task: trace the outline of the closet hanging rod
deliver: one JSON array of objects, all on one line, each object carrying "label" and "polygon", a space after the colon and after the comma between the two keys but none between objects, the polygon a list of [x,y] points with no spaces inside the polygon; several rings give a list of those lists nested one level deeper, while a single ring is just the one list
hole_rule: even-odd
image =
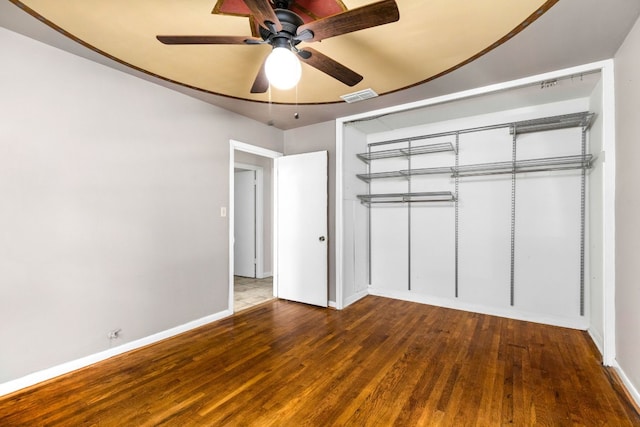
[{"label": "closet hanging rod", "polygon": [[411,137],[401,138],[396,139],[392,140],[388,140],[366,144],[371,147],[380,145],[384,145],[397,143],[408,142],[412,142],[441,137],[454,136],[458,131],[446,131],[446,132],[431,134],[420,135]]},{"label": "closet hanging rod", "polygon": [[376,179],[397,178],[403,178],[407,179],[412,176],[420,175],[443,174],[451,174],[455,172],[455,168],[448,166],[446,167],[440,167],[424,168],[405,170],[382,172],[358,174],[355,176],[365,182],[369,182]]},{"label": "closet hanging rod", "polygon": [[411,142],[434,138],[451,136],[455,136],[456,134],[473,132],[483,130],[487,130],[503,128],[507,127],[511,125],[511,123],[504,124],[499,124],[484,126],[480,128],[472,128],[460,130],[448,131],[437,133],[420,135],[418,136],[404,138],[400,138],[392,140],[388,140],[366,144],[370,147],[411,141]]},{"label": "closet hanging rod", "polygon": [[[517,133],[525,133],[548,130],[576,127],[583,127],[584,130],[588,130],[593,123],[596,115],[592,112],[587,111],[581,112],[526,120],[489,125],[444,132],[397,139],[392,140],[369,143],[368,147],[411,141],[469,133],[505,128],[510,128],[511,133],[515,127]],[[551,127],[555,124],[556,127]]]},{"label": "closet hanging rod", "polygon": [[[452,177],[459,176],[471,176],[505,174],[513,172],[513,162],[509,161],[505,162],[498,162],[467,165],[444,167],[421,168],[417,169],[361,174],[355,175],[364,182],[369,182],[376,179],[397,178],[408,178],[414,176],[438,174],[451,174]],[[592,167],[593,157],[590,153],[583,157],[582,155],[529,159],[516,162],[515,173],[570,170],[579,169],[589,169]]]},{"label": "closet hanging rod", "polygon": [[357,196],[361,201],[364,204],[414,203],[427,202],[444,202],[455,201],[455,195],[449,191],[443,191],[441,192],[426,192],[404,193],[371,194]]},{"label": "closet hanging rod", "polygon": [[[532,159],[516,161],[515,168],[515,173],[553,171],[584,169],[588,169],[592,167],[593,156],[589,154],[584,156],[580,155]],[[514,170],[514,166],[513,162],[495,162],[493,163],[487,163],[471,165],[460,165],[452,176],[470,176],[491,175],[512,173]]]}]

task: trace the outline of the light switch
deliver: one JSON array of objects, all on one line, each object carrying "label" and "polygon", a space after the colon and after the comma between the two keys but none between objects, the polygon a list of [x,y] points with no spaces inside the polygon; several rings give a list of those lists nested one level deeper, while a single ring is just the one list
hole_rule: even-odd
[{"label": "light switch", "polygon": [[226,207],[221,207],[220,212],[220,216],[222,217],[226,217],[227,215],[227,211]]}]

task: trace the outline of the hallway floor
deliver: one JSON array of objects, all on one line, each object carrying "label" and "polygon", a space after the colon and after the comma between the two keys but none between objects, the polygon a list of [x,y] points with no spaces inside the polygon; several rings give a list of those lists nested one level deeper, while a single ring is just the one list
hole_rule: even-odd
[{"label": "hallway floor", "polygon": [[234,276],[234,313],[269,300],[274,298],[273,293],[273,279],[270,277],[260,279],[237,276]]}]

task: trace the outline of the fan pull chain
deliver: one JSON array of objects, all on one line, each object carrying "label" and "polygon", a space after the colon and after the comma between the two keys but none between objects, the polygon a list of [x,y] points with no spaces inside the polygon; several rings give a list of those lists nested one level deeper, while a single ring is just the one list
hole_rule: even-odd
[{"label": "fan pull chain", "polygon": [[299,119],[298,106],[298,84],[296,84],[295,89],[295,108],[294,117],[296,120]]},{"label": "fan pull chain", "polygon": [[272,110],[272,91],[271,86],[269,83],[268,90],[268,102],[269,106],[268,110],[269,114],[269,123],[271,123],[273,119]]}]

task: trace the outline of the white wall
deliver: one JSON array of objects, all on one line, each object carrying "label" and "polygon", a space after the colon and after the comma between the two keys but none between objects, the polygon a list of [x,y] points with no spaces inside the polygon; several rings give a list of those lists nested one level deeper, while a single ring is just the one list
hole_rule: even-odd
[{"label": "white wall", "polygon": [[[50,47],[0,28],[0,118],[0,343],[0,383],[163,331],[228,309],[228,218],[220,218],[220,207],[228,204],[229,138],[282,151],[283,132],[248,119]],[[110,342],[107,332],[121,327],[121,338]]]},{"label": "white wall", "polygon": [[[369,293],[504,316],[584,329],[589,325],[589,317],[580,315],[580,171],[519,174],[516,180],[515,284],[514,305],[510,306],[510,271],[511,175],[503,175],[459,178],[459,241],[458,297],[455,296],[455,211],[453,202],[411,205],[410,230],[407,204],[375,205],[371,209],[371,261],[372,275]],[[589,110],[589,99],[585,97],[445,121],[368,135],[370,144],[413,137],[412,146],[455,141],[455,136],[416,140],[416,136]],[[459,163],[463,165],[505,161],[510,162],[512,157],[512,137],[507,128],[461,134],[459,142]],[[581,154],[581,130],[575,128],[521,135],[517,141],[517,160]],[[449,174],[413,176],[410,182],[402,178],[372,180],[370,192],[378,194],[429,191],[454,191],[455,182]],[[454,166],[455,156],[451,152],[410,157],[411,168]],[[378,172],[408,169],[409,159],[394,158],[372,161],[371,172]],[[359,161],[350,156],[344,158],[344,170],[352,170]],[[371,150],[387,150],[399,144],[371,146]],[[344,264],[351,263],[350,254],[344,253]],[[344,147],[352,142],[345,136]]]},{"label": "white wall", "polygon": [[328,161],[328,208],[329,210],[328,215],[329,275],[329,300],[335,302],[336,298],[335,265],[335,201],[336,151],[335,122],[331,121],[313,125],[307,126],[290,130],[284,131],[284,154],[287,155],[327,150],[329,158]]},{"label": "white wall", "polygon": [[347,125],[343,129],[344,141],[342,152],[343,163],[342,174],[342,215],[343,243],[342,252],[343,256],[342,265],[342,279],[343,287],[342,304],[346,306],[368,294],[369,276],[369,253],[368,249],[369,209],[360,202],[356,195],[367,193],[367,184],[358,178],[356,174],[363,174],[367,172],[367,164],[357,159],[357,154],[367,151],[367,139],[365,134],[354,127]]},{"label": "white wall", "polygon": [[637,186],[640,181],[640,169],[636,163],[640,158],[640,129],[638,125],[640,114],[640,40],[640,21],[638,21],[615,56],[616,134],[616,312],[616,332],[617,362],[634,388],[636,401],[640,403],[640,315],[639,305],[640,301],[640,264],[638,260],[640,249],[640,193]]}]

